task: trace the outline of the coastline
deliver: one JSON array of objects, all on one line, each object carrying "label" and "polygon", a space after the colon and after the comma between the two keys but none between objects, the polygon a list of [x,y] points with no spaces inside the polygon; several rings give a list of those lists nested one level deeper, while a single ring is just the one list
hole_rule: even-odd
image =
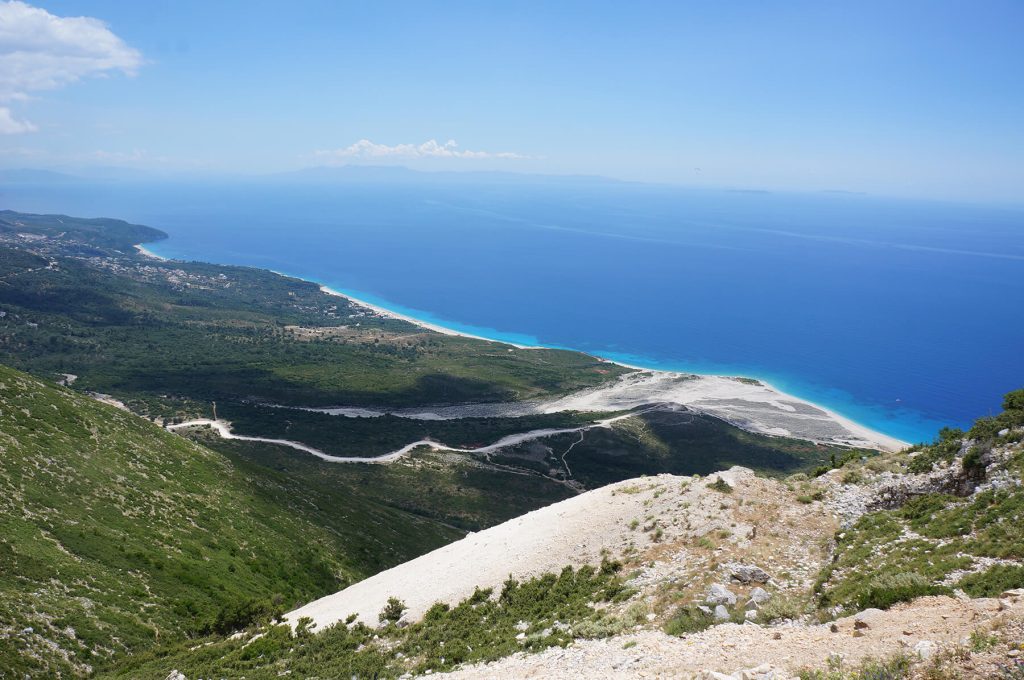
[{"label": "coastline", "polygon": [[[719,375],[681,372],[632,364],[586,352],[581,352],[601,361],[621,366],[642,373],[651,375],[654,382],[695,378],[701,381],[707,390],[689,390],[686,401],[673,401],[682,405],[718,418],[747,431],[776,436],[790,436],[820,443],[844,443],[852,447],[867,447],[890,451],[906,448],[909,443],[861,424],[827,407],[782,391],[763,380]],[[739,401],[758,408],[771,407],[782,412],[794,412],[802,408],[810,409],[825,416],[824,420],[834,423],[853,436],[845,438],[827,438],[795,434],[785,428],[768,426],[744,413],[735,413],[736,408],[714,408],[710,402],[713,396],[714,401],[725,402]],[[339,297],[383,317],[403,321],[439,334],[461,337],[504,345],[525,350],[553,349],[578,350],[522,344],[466,332],[404,314],[339,291],[325,284],[283,272],[267,269],[278,275],[315,284],[324,294]],[[140,255],[165,262],[171,259],[156,254],[140,245],[135,245]],[[599,388],[589,393],[596,394],[607,388]],[[570,410],[564,406],[558,410]]]},{"label": "coastline", "polygon": [[[326,294],[343,298],[356,305],[370,310],[382,317],[404,321],[425,329],[445,335],[462,337],[508,345],[520,349],[550,349],[540,346],[524,345],[467,333],[402,314],[339,291],[317,282],[311,282],[318,284],[321,291]],[[275,271],[277,274],[291,278],[306,279]]]},{"label": "coastline", "polygon": [[170,261],[170,259],[159,255],[149,250],[140,244],[135,244],[134,247],[138,253],[145,257],[151,258],[160,261]]}]

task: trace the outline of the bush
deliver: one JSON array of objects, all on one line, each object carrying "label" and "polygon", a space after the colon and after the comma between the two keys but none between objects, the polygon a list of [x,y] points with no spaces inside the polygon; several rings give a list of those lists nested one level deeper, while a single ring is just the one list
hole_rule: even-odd
[{"label": "bush", "polygon": [[1024,566],[997,564],[982,572],[968,575],[961,579],[957,585],[972,597],[995,597],[1006,590],[1016,588],[1024,588]]},{"label": "bush", "polygon": [[1002,406],[1005,411],[1017,410],[1024,411],[1024,389],[1020,389],[1008,393],[1004,395]]},{"label": "bush", "polygon": [[392,596],[388,600],[386,605],[381,612],[379,618],[380,623],[391,622],[397,622],[407,608],[405,604],[397,598]]},{"label": "bush", "polygon": [[719,476],[715,481],[708,484],[708,488],[723,493],[732,493],[734,488]]},{"label": "bush", "polygon": [[202,634],[216,633],[226,635],[245,628],[254,624],[266,622],[275,616],[281,613],[281,607],[274,605],[270,602],[252,598],[243,600],[231,602],[221,607],[213,618],[202,624],[198,627],[198,631]]},{"label": "bush", "polygon": [[799,599],[791,597],[785,597],[777,595],[766,603],[759,611],[759,623],[769,623],[778,620],[790,619],[791,620],[799,618],[804,612],[805,608]]},{"label": "bush", "polygon": [[871,608],[886,609],[899,602],[909,601],[922,596],[948,594],[952,593],[949,588],[935,584],[920,574],[908,572],[887,575],[877,577],[871,581],[865,590],[858,595],[856,603],[860,610]]},{"label": "bush", "polygon": [[672,618],[665,624],[665,632],[670,635],[679,636],[689,633],[695,633],[709,628],[715,622],[712,615],[699,609],[696,605],[691,604],[680,607]]},{"label": "bush", "polygon": [[866,659],[858,667],[849,669],[845,668],[841,660],[830,660],[828,670],[816,670],[804,669],[797,675],[802,680],[902,680],[910,677],[911,661],[907,655],[898,654],[885,660]]}]

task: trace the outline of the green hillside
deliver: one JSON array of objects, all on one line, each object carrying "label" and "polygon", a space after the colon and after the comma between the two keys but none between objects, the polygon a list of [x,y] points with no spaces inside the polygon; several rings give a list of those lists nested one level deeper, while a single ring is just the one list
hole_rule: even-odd
[{"label": "green hillside", "polygon": [[131,224],[122,220],[103,218],[81,218],[64,215],[40,215],[21,213],[9,210],[0,210],[0,233],[15,235],[27,234],[52,238],[60,238],[68,242],[76,242],[78,252],[87,252],[87,245],[124,250],[131,250],[135,244],[160,240],[168,236],[163,232],[146,226]]},{"label": "green hillside", "polygon": [[[159,262],[139,255],[124,244],[162,238],[162,232],[113,220],[91,220],[0,212],[0,312],[0,362],[40,375],[76,374],[76,388],[115,394],[139,412],[165,416],[206,413],[210,401],[233,402],[237,411],[252,401],[300,406],[369,405],[401,406],[540,398],[595,386],[629,370],[577,352],[554,350],[519,351],[509,346],[430,332],[406,322],[378,317],[340,297],[324,294],[318,285],[259,269],[184,262]],[[64,227],[85,222],[85,226],[75,231]]]},{"label": "green hillside", "polygon": [[331,507],[318,506],[287,480],[259,473],[129,413],[0,366],[0,663],[1,677],[79,675],[104,666],[125,653],[186,636],[229,631],[250,620],[283,610],[454,539],[459,533],[444,526],[378,504],[366,496],[333,497]]},{"label": "green hillside", "polygon": [[839,473],[840,480],[875,497],[857,521],[837,535],[834,562],[821,574],[817,587],[820,607],[857,610],[869,607],[884,607],[922,595],[948,593],[958,588],[972,597],[994,597],[1006,590],[1024,586],[1024,389],[1006,394],[1001,414],[978,419],[967,432],[945,427],[934,443],[863,461],[850,461]]}]

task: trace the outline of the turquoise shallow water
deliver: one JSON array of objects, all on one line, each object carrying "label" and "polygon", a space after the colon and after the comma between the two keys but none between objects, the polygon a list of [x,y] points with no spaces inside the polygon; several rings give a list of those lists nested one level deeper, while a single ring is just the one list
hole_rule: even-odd
[{"label": "turquoise shallow water", "polygon": [[912,441],[931,439],[941,425],[960,425],[998,409],[1002,393],[1024,386],[1024,216],[1022,210],[889,200],[847,195],[798,195],[687,191],[663,187],[597,182],[438,182],[315,184],[241,182],[215,185],[131,184],[2,187],[0,197],[10,209],[125,218],[166,230],[171,239],[146,246],[162,256],[265,267],[320,282],[381,306],[457,330],[505,341],[577,349],[644,367],[755,377],[893,436]]}]

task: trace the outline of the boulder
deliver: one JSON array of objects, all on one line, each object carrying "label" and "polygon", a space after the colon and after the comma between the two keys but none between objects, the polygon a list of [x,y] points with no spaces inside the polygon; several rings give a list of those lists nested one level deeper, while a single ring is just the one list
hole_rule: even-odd
[{"label": "boulder", "polygon": [[750,601],[755,603],[759,607],[768,602],[771,598],[771,594],[764,589],[758,586],[751,590],[750,595]]},{"label": "boulder", "polygon": [[714,619],[718,622],[726,621],[730,619],[730,614],[727,608],[724,605],[720,604],[715,607],[714,612]]},{"label": "boulder", "polygon": [[737,600],[737,596],[723,584],[714,584],[709,588],[709,593],[706,599],[706,602],[713,605],[721,605],[726,604],[730,606],[735,605]]},{"label": "boulder", "polygon": [[771,578],[769,574],[759,567],[755,565],[729,564],[730,576],[733,580],[745,585],[752,583],[767,583]]}]

